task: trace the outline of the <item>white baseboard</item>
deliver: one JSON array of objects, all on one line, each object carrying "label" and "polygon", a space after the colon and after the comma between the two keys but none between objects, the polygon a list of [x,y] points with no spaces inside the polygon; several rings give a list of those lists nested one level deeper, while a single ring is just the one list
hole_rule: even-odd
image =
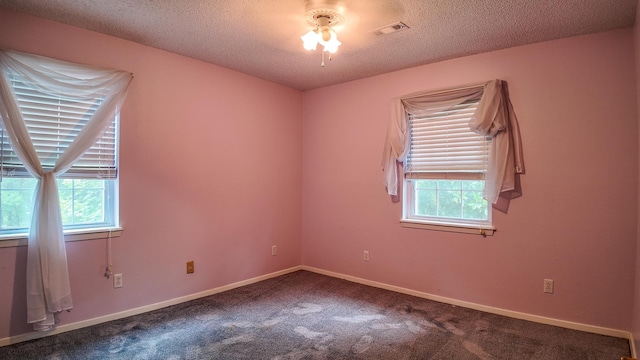
[{"label": "white baseboard", "polygon": [[0,339],[0,347],[26,341],[58,334],[90,326],[131,316],[159,309],[219,293],[265,280],[297,271],[302,269],[301,265],[271,273],[201,292],[140,307],[108,315],[68,324],[61,325],[52,331],[40,332],[33,332]]},{"label": "white baseboard", "polygon": [[632,359],[633,358],[638,358],[635,345],[634,337],[632,332],[630,332],[629,337],[630,349]]},{"label": "white baseboard", "polygon": [[[593,333],[603,335],[621,338],[630,339],[631,335],[629,331],[601,327],[545,317],[498,308],[458,300],[395,286],[351,276],[320,269],[303,265],[301,269],[361,284],[405,294],[436,301],[453,305],[477,310],[481,311],[534,322]],[[629,344],[633,344],[632,340]]]}]

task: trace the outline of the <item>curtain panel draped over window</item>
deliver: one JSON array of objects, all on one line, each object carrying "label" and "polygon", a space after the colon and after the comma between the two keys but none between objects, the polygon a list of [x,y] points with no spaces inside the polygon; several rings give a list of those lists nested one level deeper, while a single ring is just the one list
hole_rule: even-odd
[{"label": "curtain panel draped over window", "polygon": [[[28,237],[27,278],[27,322],[33,324],[35,330],[45,331],[55,327],[55,314],[73,308],[70,288],[61,214],[56,177],[68,170],[83,153],[89,149],[111,124],[125,98],[133,74],[126,72],[101,69],[8,50],[0,50],[0,118],[14,150],[30,174],[38,180],[35,192],[31,224]],[[41,93],[65,98],[101,101],[100,106],[91,114],[87,114],[88,120],[73,141],[57,158],[53,169],[45,171],[37,154],[10,81],[11,77],[20,77]]]},{"label": "curtain panel draped over window", "polygon": [[515,189],[515,173],[524,173],[524,167],[518,122],[509,99],[505,81],[499,80],[493,80],[482,85],[437,92],[421,92],[412,94],[392,100],[391,117],[387,132],[384,148],[382,164],[384,175],[384,182],[389,195],[397,195],[398,176],[396,162],[403,162],[409,149],[408,114],[425,116],[448,110],[471,99],[481,96],[478,107],[469,124],[470,130],[480,134],[492,137],[488,166],[485,176],[485,187],[483,191],[483,198],[492,203],[496,203],[500,193]]}]

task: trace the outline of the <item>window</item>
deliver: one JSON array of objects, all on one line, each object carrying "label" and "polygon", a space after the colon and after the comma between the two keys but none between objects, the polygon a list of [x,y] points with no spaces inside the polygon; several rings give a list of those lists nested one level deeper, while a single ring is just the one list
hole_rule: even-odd
[{"label": "window", "polygon": [[[58,179],[59,193],[63,223],[65,230],[90,228],[116,227],[115,215],[115,180],[85,179],[64,179]],[[13,234],[26,233],[31,221],[33,201],[33,195],[37,181],[30,177],[3,177],[0,192],[0,234]]]},{"label": "window", "polygon": [[424,109],[427,115],[408,115],[409,149],[404,164],[404,183],[403,222],[491,229],[491,205],[483,198],[484,178],[487,168],[491,139],[473,132],[469,128],[469,122],[481,98],[477,96],[445,110]]},{"label": "window", "polygon": [[[117,210],[118,116],[115,116],[112,123],[104,133],[74,164],[69,170],[59,176],[57,181],[64,230],[105,228],[118,226]],[[99,97],[91,101],[86,99],[74,98],[40,91],[36,85],[17,73],[7,70],[6,75],[14,92],[16,99],[37,154],[44,169],[51,169],[58,158],[71,143],[89,121],[104,99]],[[0,128],[0,163],[2,179],[0,185],[0,235],[27,233],[32,218],[33,198],[37,181],[29,174],[16,154],[5,131]]]}]

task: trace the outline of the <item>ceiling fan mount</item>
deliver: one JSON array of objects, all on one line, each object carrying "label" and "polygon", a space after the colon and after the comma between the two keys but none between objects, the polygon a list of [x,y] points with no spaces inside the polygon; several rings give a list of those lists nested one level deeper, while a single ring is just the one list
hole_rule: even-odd
[{"label": "ceiling fan mount", "polygon": [[305,15],[308,22],[318,26],[329,26],[333,27],[346,21],[344,15],[346,12],[346,8],[338,1],[332,1],[326,0],[322,1],[312,0],[307,0],[305,8]]}]

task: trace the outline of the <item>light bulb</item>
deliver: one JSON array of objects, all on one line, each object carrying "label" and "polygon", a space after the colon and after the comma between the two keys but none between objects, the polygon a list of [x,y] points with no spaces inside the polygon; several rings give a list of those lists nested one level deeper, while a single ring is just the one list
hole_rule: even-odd
[{"label": "light bulb", "polygon": [[325,51],[327,51],[331,53],[335,53],[338,49],[338,48],[341,44],[341,43],[337,38],[337,34],[331,28],[330,31],[331,36],[329,40],[327,41],[323,41],[319,42],[323,45]]},{"label": "light bulb", "polygon": [[310,31],[300,38],[303,40],[303,45],[306,50],[316,50],[319,36],[318,35],[315,31]]}]

